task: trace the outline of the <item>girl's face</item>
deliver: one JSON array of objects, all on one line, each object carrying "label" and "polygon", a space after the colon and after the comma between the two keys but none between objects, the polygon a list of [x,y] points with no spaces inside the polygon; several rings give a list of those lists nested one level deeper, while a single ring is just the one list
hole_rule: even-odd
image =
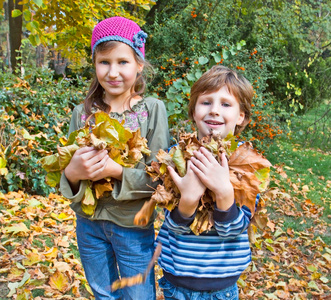
[{"label": "girl's face", "polygon": [[234,132],[236,125],[240,125],[244,121],[245,113],[240,110],[240,106],[236,98],[228,92],[228,87],[224,86],[217,91],[207,94],[201,94],[198,98],[195,106],[195,110],[193,117],[198,129],[198,135],[199,139],[213,132],[221,134],[221,138],[225,138],[230,132]]},{"label": "girl's face", "polygon": [[95,61],[96,75],[99,82],[105,91],[105,102],[110,105],[115,101],[124,103],[129,97],[133,91],[133,86],[137,76],[137,73],[142,71],[143,65],[139,64],[136,60],[133,50],[131,47],[123,43],[119,42],[115,48],[95,53]]}]

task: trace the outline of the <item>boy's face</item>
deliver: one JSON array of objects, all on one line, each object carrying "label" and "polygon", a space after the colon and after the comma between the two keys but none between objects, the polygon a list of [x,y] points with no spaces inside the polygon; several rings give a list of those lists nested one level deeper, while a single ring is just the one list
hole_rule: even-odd
[{"label": "boy's face", "polygon": [[199,139],[213,132],[221,134],[221,138],[225,138],[231,131],[233,133],[236,125],[240,125],[244,121],[245,113],[240,110],[240,106],[236,98],[231,94],[226,86],[224,86],[217,91],[207,94],[201,94],[198,98],[195,106],[195,110],[193,117],[198,129],[198,137]]}]

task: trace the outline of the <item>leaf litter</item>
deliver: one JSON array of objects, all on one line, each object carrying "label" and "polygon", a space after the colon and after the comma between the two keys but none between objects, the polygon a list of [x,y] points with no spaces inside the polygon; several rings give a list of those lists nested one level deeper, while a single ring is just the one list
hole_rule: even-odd
[{"label": "leaf litter", "polygon": [[[274,174],[271,179],[272,187],[266,191],[260,209],[263,216],[268,216],[250,227],[255,235],[251,245],[252,251],[252,262],[238,280],[240,299],[331,299],[330,283],[331,263],[331,247],[322,239],[330,235],[330,223],[323,220],[324,206],[314,204],[307,196],[307,186],[293,181],[286,174],[286,166],[282,165],[273,166]],[[1,234],[0,255],[0,295],[2,299],[33,299],[94,299],[85,277],[78,253],[75,232],[75,215],[69,206],[70,202],[58,194],[51,194],[47,197],[28,195],[21,192],[0,193],[0,230]],[[163,210],[157,207],[158,215],[155,222],[156,235],[164,220]],[[301,230],[287,224],[287,218],[298,224],[311,224]],[[331,187],[330,179],[320,178],[324,193]],[[162,276],[162,269],[156,264],[155,269],[156,280]],[[157,300],[163,300],[162,292],[157,286]],[[323,196],[324,205],[331,206],[330,198]],[[284,181],[291,186],[288,193],[284,187]],[[316,189],[312,185],[309,190]]]}]

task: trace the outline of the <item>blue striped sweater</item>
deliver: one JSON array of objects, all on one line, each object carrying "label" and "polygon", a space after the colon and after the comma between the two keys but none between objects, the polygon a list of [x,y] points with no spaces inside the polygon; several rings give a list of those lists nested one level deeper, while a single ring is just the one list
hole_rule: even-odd
[{"label": "blue striped sweater", "polygon": [[[165,220],[159,232],[156,242],[162,242],[162,251],[158,261],[163,270],[164,275],[168,281],[175,285],[193,290],[206,291],[220,290],[235,284],[241,274],[251,262],[251,253],[247,230],[249,224],[251,219],[251,211],[245,206],[239,208],[234,201],[230,209],[226,211],[218,210],[215,205],[214,216],[214,226],[209,232],[205,232],[199,235],[195,235],[190,229],[190,225],[193,221],[195,216],[188,218],[183,217],[176,208],[170,212],[165,209]],[[259,200],[259,194],[256,199],[256,207]]]}]

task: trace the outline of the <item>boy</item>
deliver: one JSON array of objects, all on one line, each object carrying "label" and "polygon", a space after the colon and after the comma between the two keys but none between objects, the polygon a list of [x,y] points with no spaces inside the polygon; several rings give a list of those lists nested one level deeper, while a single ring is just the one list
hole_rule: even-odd
[{"label": "boy", "polygon": [[[170,212],[166,210],[164,223],[159,233],[157,241],[162,243],[162,252],[158,263],[162,267],[164,276],[160,279],[159,284],[163,290],[165,299],[239,299],[238,290],[236,283],[240,275],[244,271],[251,261],[251,253],[247,231],[251,216],[251,211],[245,206],[238,208],[234,199],[234,191],[230,181],[228,163],[223,152],[221,165],[216,160],[209,151],[202,147],[188,162],[186,176],[180,177],[173,168],[168,167],[171,177],[181,193],[181,197],[178,206]],[[208,71],[192,86],[189,107],[189,115],[194,121],[197,127],[199,139],[213,132],[219,133],[223,139],[231,132],[236,135],[242,131],[249,122],[251,103],[253,96],[253,89],[251,85],[244,77],[240,76],[234,71],[222,66],[214,66]],[[193,222],[200,199],[207,187],[216,195],[215,207],[213,216],[215,224],[210,231],[197,235],[192,232],[189,226]]]}]

